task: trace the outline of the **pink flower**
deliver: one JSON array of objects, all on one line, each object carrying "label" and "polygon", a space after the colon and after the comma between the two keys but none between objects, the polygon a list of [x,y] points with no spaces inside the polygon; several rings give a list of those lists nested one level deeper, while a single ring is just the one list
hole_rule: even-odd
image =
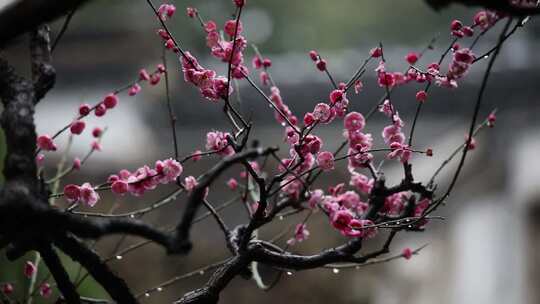
[{"label": "pink flower", "polygon": [[426,91],[422,90],[416,93],[416,100],[422,103],[426,101],[427,99],[427,95]]},{"label": "pink flower", "polygon": [[328,123],[332,121],[335,115],[332,114],[332,111],[329,105],[324,103],[318,103],[315,107],[313,112],[312,113],[314,119],[319,121],[322,123]]},{"label": "pink flower", "polygon": [[42,166],[45,158],[45,155],[42,153],[40,153],[36,155],[36,159],[35,160],[37,166]]},{"label": "pink flower", "polygon": [[262,59],[257,55],[254,57],[253,57],[252,61],[252,65],[254,69],[258,69],[262,68]]},{"label": "pink flower", "polygon": [[371,49],[370,53],[371,57],[376,58],[378,58],[382,56],[382,48],[379,47]]},{"label": "pink flower", "polygon": [[388,98],[383,103],[383,104],[379,106],[379,112],[384,113],[384,115],[389,116],[387,117],[392,117],[393,114],[394,116],[394,107]]},{"label": "pink flower", "polygon": [[268,73],[265,71],[261,71],[260,74],[260,80],[261,84],[265,86],[269,84],[270,83],[270,79]]},{"label": "pink flower", "polygon": [[39,293],[43,298],[47,298],[51,296],[52,294],[52,290],[51,286],[47,283],[43,283],[39,288]]},{"label": "pink flower", "polygon": [[[170,37],[168,33],[165,29],[159,29],[158,28],[157,33],[162,39],[166,41],[166,40],[170,39]],[[148,73],[143,69],[142,69],[139,74],[140,77],[138,78],[141,80],[149,80],[147,79],[145,79],[147,75],[149,79],[149,77]],[[147,74],[144,74],[145,72]],[[144,70],[144,73],[143,72]]]},{"label": "pink flower", "polygon": [[4,283],[2,286],[2,293],[7,296],[11,295],[13,293],[14,289],[13,285],[9,283]]},{"label": "pink flower", "polygon": [[79,107],[79,113],[81,116],[85,116],[89,114],[91,110],[91,106],[90,105],[85,103],[86,104],[81,104]]},{"label": "pink flower", "polygon": [[157,161],[155,165],[155,170],[157,173],[157,178],[160,183],[165,184],[173,182],[180,176],[183,171],[182,165],[177,161],[171,158],[161,161]]},{"label": "pink flower", "polygon": [[217,26],[215,22],[211,20],[207,22],[206,22],[204,27],[206,32],[212,32],[217,30]]},{"label": "pink flower", "polygon": [[113,182],[111,186],[111,191],[116,194],[122,195],[128,192],[129,190],[129,186],[127,182],[122,180],[117,180]]},{"label": "pink flower", "polygon": [[94,151],[102,151],[102,147],[100,143],[98,141],[94,140],[95,141],[92,141],[91,145],[91,149]]},{"label": "pink flower", "polygon": [[342,210],[338,210],[331,215],[331,222],[333,226],[337,229],[341,231],[345,231],[350,230],[349,223],[353,220],[353,216],[351,212],[350,211],[345,209],[340,209]]},{"label": "pink flower", "polygon": [[307,225],[303,223],[301,223],[296,225],[295,230],[294,237],[288,240],[287,243],[289,245],[294,245],[298,242],[302,242],[306,240],[309,237],[310,233],[307,229]]},{"label": "pink flower", "polygon": [[133,87],[132,85],[128,91],[128,96],[134,96],[138,94],[141,90],[141,88],[139,84],[134,84]]},{"label": "pink flower", "polygon": [[196,8],[191,7],[187,7],[186,10],[187,16],[191,18],[193,18],[198,15],[198,12]]},{"label": "pink flower", "polygon": [[193,157],[191,157],[194,162],[196,162],[202,159],[202,151],[200,150],[196,150],[196,152],[195,150],[191,156]]},{"label": "pink flower", "polygon": [[158,64],[156,69],[157,69],[158,72],[162,74],[166,72],[166,69],[164,65],[162,64]]},{"label": "pink flower", "polygon": [[228,134],[230,133],[226,133],[219,131],[212,132],[208,132],[206,138],[207,139],[206,148],[207,150],[214,151],[221,155],[226,156],[234,154],[234,149],[230,145],[227,138],[232,135]]},{"label": "pink flower", "polygon": [[364,116],[360,113],[356,112],[351,112],[345,116],[344,122],[344,126],[346,130],[351,131],[357,131],[362,130],[365,126],[365,120]]},{"label": "pink flower", "polygon": [[309,53],[309,55],[312,61],[316,62],[319,58],[319,57],[318,53],[314,50],[311,50]]},{"label": "pink flower", "polygon": [[268,68],[271,67],[272,63],[271,59],[267,58],[265,58],[262,63],[264,68]]},{"label": "pink flower", "polygon": [[465,137],[465,139],[468,151],[469,150],[474,150],[476,148],[477,144],[477,143],[474,137],[470,139],[469,138],[467,134]]},{"label": "pink flower", "polygon": [[459,50],[458,49],[455,53],[454,51],[454,60],[458,62],[464,62],[462,63],[472,64],[475,59],[475,55],[474,54],[470,49],[467,48],[463,48]]},{"label": "pink flower", "polygon": [[363,87],[363,84],[361,80],[356,80],[354,84],[354,89],[356,94],[358,94],[362,91]]},{"label": "pink flower", "polygon": [[228,185],[229,189],[233,191],[237,189],[238,185],[238,183],[236,179],[232,178],[230,178],[227,182],[227,187]]},{"label": "pink flower", "polygon": [[406,192],[401,192],[393,194],[387,197],[386,196],[385,202],[383,207],[380,211],[381,214],[385,214],[391,216],[396,216],[400,215],[403,211],[404,210],[406,197],[405,196]]},{"label": "pink flower", "polygon": [[405,136],[402,131],[401,127],[398,125],[393,124],[389,126],[388,126],[383,129],[382,136],[385,142],[385,143],[389,145],[393,143],[397,143],[401,144],[405,142]]},{"label": "pink flower", "polygon": [[160,15],[161,20],[165,21],[167,18],[168,17],[169,18],[173,16],[176,10],[176,7],[172,4],[161,4],[158,10],[159,17]]},{"label": "pink flower", "polygon": [[323,152],[320,152],[317,156],[317,163],[322,170],[325,171],[330,171],[334,169],[334,157],[332,153],[327,151]]},{"label": "pink flower", "polygon": [[337,202],[343,207],[350,209],[356,209],[357,205],[361,203],[359,195],[356,192],[352,191],[346,191],[346,192],[336,197]]},{"label": "pink flower", "polygon": [[405,163],[409,161],[412,154],[412,151],[411,151],[409,146],[398,142],[394,142],[390,144],[390,147],[393,151],[388,154],[388,158],[393,159],[398,158],[402,161],[400,162]]},{"label": "pink flower", "polygon": [[474,35],[474,31],[472,27],[468,26],[466,26],[462,28],[462,32],[463,32],[465,36],[470,37],[472,37]]},{"label": "pink flower", "polygon": [[419,55],[418,54],[414,52],[411,52],[407,54],[405,58],[407,62],[411,65],[413,65],[418,61],[419,57]]},{"label": "pink flower", "polygon": [[97,105],[94,111],[95,116],[97,117],[101,117],[105,115],[107,111],[107,110],[106,106],[102,103],[101,103]]},{"label": "pink flower", "polygon": [[459,30],[461,29],[463,25],[461,21],[457,20],[453,20],[451,23],[451,30],[454,31]]},{"label": "pink flower", "polygon": [[117,96],[113,93],[111,93],[104,98],[103,103],[107,109],[111,109],[115,107],[118,103],[119,100]]},{"label": "pink flower", "polygon": [[63,191],[66,198],[70,203],[77,202],[81,197],[81,190],[79,186],[77,185],[71,184],[69,184],[65,186]]},{"label": "pink flower", "polygon": [[84,183],[80,188],[80,198],[81,202],[82,202],[90,207],[93,207],[97,202],[100,198],[99,194],[98,194],[90,184],[91,183]]},{"label": "pink flower", "polygon": [[372,226],[375,224],[370,220],[354,220],[350,222],[350,227],[360,231],[363,238],[368,239],[373,238],[377,233],[377,227],[371,227],[367,228],[365,227]]},{"label": "pink flower", "polygon": [[428,208],[432,201],[426,198],[424,198],[418,202],[415,207],[414,211],[414,215],[415,217],[419,217],[423,215],[424,211]]},{"label": "pink flower", "polygon": [[36,272],[37,271],[37,267],[30,261],[26,261],[24,267],[24,274],[27,278],[31,278]]},{"label": "pink flower", "polygon": [[341,101],[346,98],[346,94],[341,90],[334,90],[330,93],[329,97],[331,105]]},{"label": "pink flower", "polygon": [[237,25],[236,20],[229,20],[225,23],[224,28],[224,32],[231,37],[234,37],[235,35],[235,30],[237,35],[240,35],[243,30],[242,22],[240,21],[238,24],[238,28]]},{"label": "pink flower", "polygon": [[85,128],[85,122],[81,120],[76,120],[78,121],[73,122],[70,127],[70,132],[77,135],[81,134]]},{"label": "pink flower", "polygon": [[412,257],[413,253],[413,251],[409,248],[407,247],[403,249],[402,254],[403,257],[408,260]]},{"label": "pink flower", "polygon": [[303,119],[305,127],[306,126],[311,126],[316,120],[313,114],[309,112],[305,114]]},{"label": "pink flower", "polygon": [[185,178],[184,182],[184,186],[188,192],[194,191],[193,190],[198,184],[198,182],[195,177],[191,176],[189,176]]},{"label": "pink flower", "polygon": [[145,69],[141,69],[139,72],[139,79],[142,81],[148,81],[150,79],[150,75],[149,74]]},{"label": "pink flower", "polygon": [[160,82],[161,78],[162,77],[158,74],[153,74],[150,79],[149,83],[152,85],[156,85]]},{"label": "pink flower", "polygon": [[55,151],[58,149],[57,148],[52,139],[50,136],[45,134],[46,135],[42,135],[37,138],[37,146],[41,149],[47,151]]},{"label": "pink flower", "polygon": [[370,193],[373,187],[374,183],[374,179],[370,179],[366,176],[362,174],[357,173],[353,173],[351,176],[350,185],[356,187],[359,191],[363,193],[368,194]]},{"label": "pink flower", "polygon": [[238,7],[243,7],[245,5],[246,1],[247,0],[233,0],[233,3]]},{"label": "pink flower", "polygon": [[313,209],[314,208],[315,208],[323,201],[324,195],[324,191],[320,189],[316,189],[316,190],[311,191],[310,196],[308,203],[309,207]]},{"label": "pink flower", "polygon": [[326,66],[327,64],[326,60],[322,59],[320,59],[316,64],[317,69],[321,70],[319,71],[324,71],[326,70]]},{"label": "pink flower", "polygon": [[96,127],[92,130],[92,136],[96,138],[102,137],[101,136],[103,132],[102,128]]},{"label": "pink flower", "polygon": [[489,114],[487,118],[487,125],[490,127],[494,127],[495,122],[496,120],[496,116],[494,112],[493,112]]},{"label": "pink flower", "polygon": [[384,71],[382,71],[378,73],[378,83],[380,87],[388,87],[390,88],[394,86],[396,82],[395,78],[393,73],[388,73]]},{"label": "pink flower", "polygon": [[80,170],[81,166],[81,160],[77,157],[75,157],[73,161],[72,169],[73,168],[75,170]]}]

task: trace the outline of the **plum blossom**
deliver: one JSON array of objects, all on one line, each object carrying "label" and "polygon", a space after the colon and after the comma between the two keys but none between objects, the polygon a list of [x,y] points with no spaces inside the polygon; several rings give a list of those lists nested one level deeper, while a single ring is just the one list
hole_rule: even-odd
[{"label": "plum blossom", "polygon": [[44,298],[48,298],[52,295],[52,291],[53,291],[50,285],[51,284],[44,282],[46,283],[41,284],[39,288],[39,294]]},{"label": "plum blossom", "polygon": [[368,194],[370,193],[373,187],[374,183],[374,179],[370,179],[366,176],[362,174],[354,172],[353,172],[351,176],[350,182],[349,184],[354,187],[359,191],[363,193]]},{"label": "plum blossom", "polygon": [[234,154],[234,149],[229,143],[227,138],[231,136],[229,133],[218,131],[207,132],[206,141],[206,149],[210,151],[216,151],[220,155],[224,156],[228,156]]},{"label": "plum blossom", "polygon": [[157,174],[156,177],[157,181],[162,184],[166,184],[174,182],[183,172],[183,168],[181,164],[177,161],[171,158],[170,158],[163,161],[159,160],[155,162],[155,170]]},{"label": "plum blossom", "polygon": [[86,125],[84,121],[80,120],[77,120],[73,122],[70,127],[70,131],[72,134],[79,135],[82,133],[85,128]]},{"label": "plum blossom", "polygon": [[68,201],[69,202],[74,203],[72,202],[77,202],[80,198],[81,194],[81,190],[79,186],[77,185],[71,184],[69,184],[65,186],[63,191],[64,193],[64,195]]},{"label": "plum blossom", "polygon": [[405,247],[407,248],[404,248],[402,252],[402,256],[407,260],[408,260],[412,257],[413,253],[413,252],[409,247]]},{"label": "plum blossom", "polygon": [[26,261],[24,267],[24,272],[23,270],[24,275],[28,278],[30,278],[36,273],[37,269],[37,268],[34,264],[34,263],[30,261]]},{"label": "plum blossom", "polygon": [[399,158],[402,163],[405,163],[409,161],[412,154],[412,152],[409,146],[398,142],[394,142],[390,144],[390,148],[393,150],[386,156],[391,159]]},{"label": "plum blossom", "polygon": [[387,197],[386,196],[385,202],[383,207],[380,211],[381,214],[384,214],[390,216],[396,216],[400,215],[403,211],[405,207],[405,203],[406,197],[407,192],[401,192],[393,194]]},{"label": "plum blossom", "polygon": [[318,103],[315,107],[313,112],[312,112],[314,119],[321,122],[322,123],[330,123],[333,119],[335,116],[335,111],[333,116],[331,107],[328,104],[324,103]]},{"label": "plum blossom", "polygon": [[237,189],[238,187],[238,183],[236,179],[232,178],[231,178],[227,181],[227,185],[229,189],[233,191]]},{"label": "plum blossom", "polygon": [[7,296],[11,295],[13,293],[14,289],[13,285],[10,283],[4,283],[1,288],[3,294]]},{"label": "plum blossom", "polygon": [[310,233],[307,229],[307,225],[303,223],[301,223],[296,225],[295,230],[294,237],[288,240],[286,244],[291,245],[291,246],[304,241],[309,237]]},{"label": "plum blossom", "polygon": [[317,189],[310,192],[310,197],[308,201],[308,204],[311,209],[316,208],[322,201],[324,197],[324,191],[320,189]]},{"label": "plum blossom", "polygon": [[322,152],[318,153],[317,158],[317,163],[322,170],[325,171],[330,171],[334,169],[335,168],[334,163],[334,157],[332,153],[327,151]]},{"label": "plum blossom", "polygon": [[362,130],[365,126],[366,122],[364,117],[361,113],[355,112],[351,112],[345,116],[344,122],[344,126],[346,130],[351,131],[357,131]]},{"label": "plum blossom", "polygon": [[37,146],[41,149],[45,151],[55,151],[57,150],[57,146],[54,144],[53,140],[50,136],[45,134],[46,135],[42,135],[37,138]]},{"label": "plum blossom", "polygon": [[97,193],[90,183],[84,183],[80,188],[80,201],[90,207],[93,207],[97,202],[100,198],[99,194]]},{"label": "plum blossom", "polygon": [[184,185],[185,189],[189,192],[193,191],[196,186],[198,185],[198,181],[197,180],[194,176],[189,176],[184,179]]}]

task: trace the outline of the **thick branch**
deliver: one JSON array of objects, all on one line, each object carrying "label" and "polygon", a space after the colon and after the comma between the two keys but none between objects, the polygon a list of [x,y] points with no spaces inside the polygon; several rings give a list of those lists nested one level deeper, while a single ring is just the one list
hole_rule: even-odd
[{"label": "thick branch", "polygon": [[77,293],[76,288],[70,279],[58,256],[50,245],[44,245],[39,251],[44,261],[55,280],[60,291],[65,299],[68,303],[73,304],[81,303],[79,294]]},{"label": "thick branch", "polygon": [[2,58],[0,58],[0,98],[5,107],[1,117],[1,125],[5,133],[6,139],[7,154],[5,159],[4,176],[8,182],[17,179],[24,179],[27,185],[35,186],[36,168],[34,157],[34,153],[36,145],[36,135],[33,117],[34,109],[34,102],[35,98],[32,84],[20,76],[16,75],[12,67]]},{"label": "thick branch", "polygon": [[531,6],[529,7],[520,7],[516,5],[511,4],[511,0],[425,0],[430,6],[437,10],[444,8],[448,6],[453,3],[457,3],[469,6],[481,6],[498,11],[510,14],[516,16],[520,16],[533,15],[540,14],[540,8]]},{"label": "thick branch", "polygon": [[50,28],[46,25],[41,25],[36,30],[31,33],[30,44],[32,75],[32,80],[34,84],[34,88],[37,102],[42,99],[49,90],[54,86],[56,78],[56,72],[54,68],[51,64],[52,60],[51,52],[50,33]]},{"label": "thick branch", "polygon": [[126,304],[137,303],[137,301],[124,280],[115,275],[94,251],[88,248],[81,242],[74,237],[64,236],[55,240],[55,245],[63,251],[75,261],[79,263],[87,269],[87,270],[98,283],[102,285],[104,289],[108,292],[112,299],[118,303]]},{"label": "thick branch", "polygon": [[61,16],[66,14],[88,0],[57,0],[53,1],[47,0],[7,0],[0,3],[0,36],[0,47],[4,46],[12,39],[22,34],[30,31],[42,24],[53,20]]}]

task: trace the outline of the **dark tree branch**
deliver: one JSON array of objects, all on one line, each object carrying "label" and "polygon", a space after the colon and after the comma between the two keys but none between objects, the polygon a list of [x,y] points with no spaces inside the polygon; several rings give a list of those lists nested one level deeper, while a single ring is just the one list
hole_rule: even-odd
[{"label": "dark tree branch", "polygon": [[515,5],[511,4],[511,0],[425,0],[430,6],[436,10],[439,10],[448,6],[453,3],[457,3],[468,6],[482,6],[487,8],[517,16],[535,15],[540,14],[540,8],[536,7],[519,7]]},{"label": "dark tree branch", "polygon": [[180,299],[173,303],[180,304],[213,304],[218,302],[220,292],[228,285],[230,281],[245,269],[250,261],[246,256],[237,256],[232,258],[222,266],[216,270],[208,282],[204,287],[187,293]]},{"label": "dark tree branch", "polygon": [[189,250],[192,246],[189,240],[189,235],[193,221],[198,210],[202,203],[206,192],[206,188],[212,184],[219,176],[223,172],[235,164],[258,157],[267,155],[278,149],[274,148],[267,148],[265,149],[253,149],[238,153],[226,158],[206,173],[202,180],[195,188],[188,201],[183,217],[176,230],[177,234],[177,241],[182,242],[176,246]]},{"label": "dark tree branch", "polygon": [[0,8],[0,41],[0,47],[4,46],[11,40],[22,34],[30,31],[42,24],[53,20],[61,16],[66,14],[88,0],[57,0],[53,1],[45,0],[6,0]]},{"label": "dark tree branch", "polygon": [[34,152],[36,144],[36,135],[33,117],[35,96],[32,84],[23,78],[17,75],[12,67],[2,58],[0,58],[0,98],[4,106],[4,110],[2,114],[0,122],[5,134],[6,140],[7,153],[5,161],[4,174],[7,182],[24,179],[26,186],[30,186],[34,188],[36,184],[36,173],[37,171],[34,158]]},{"label": "dark tree branch", "polygon": [[60,291],[65,299],[68,303],[73,304],[81,303],[80,297],[76,290],[76,288],[71,281],[69,276],[65,270],[58,256],[54,251],[54,249],[48,244],[42,246],[39,250],[42,257],[50,272],[54,278]]},{"label": "dark tree branch", "polygon": [[72,236],[64,236],[58,238],[54,241],[55,245],[63,251],[75,261],[79,263],[88,270],[88,271],[97,282],[102,285],[104,289],[108,292],[112,299],[118,303],[127,304],[137,303],[137,301],[124,280],[115,275],[94,251],[86,247],[86,245]]},{"label": "dark tree branch", "polygon": [[36,98],[35,103],[42,99],[49,90],[54,86],[56,78],[56,72],[51,63],[52,62],[50,36],[50,30],[48,25],[40,25],[35,31],[31,32],[30,43],[30,48],[32,72],[32,82],[33,80]]}]

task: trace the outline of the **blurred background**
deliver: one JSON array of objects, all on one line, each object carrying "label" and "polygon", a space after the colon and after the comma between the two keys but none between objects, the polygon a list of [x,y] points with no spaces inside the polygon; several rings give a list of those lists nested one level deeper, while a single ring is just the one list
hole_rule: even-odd
[{"label": "blurred background", "polygon": [[[221,303],[353,303],[357,304],[430,303],[540,303],[540,238],[540,190],[539,84],[540,64],[538,57],[540,25],[534,18],[505,44],[492,76],[481,113],[483,118],[496,107],[499,111],[495,129],[487,130],[477,137],[478,147],[471,153],[459,183],[446,205],[436,213],[447,219],[431,222],[424,233],[400,233],[390,249],[399,254],[404,247],[416,248],[429,242],[428,247],[408,261],[399,260],[384,264],[335,272],[331,269],[310,270],[282,276],[276,287],[268,291],[259,290],[253,280],[235,279],[222,294]],[[331,86],[325,75],[317,70],[307,55],[308,50],[315,49],[328,61],[328,69],[338,81],[347,81],[378,42],[384,43],[389,69],[398,71],[406,68],[404,57],[409,51],[422,51],[433,37],[439,37],[433,51],[427,52],[420,65],[436,61],[450,42],[449,23],[455,18],[469,24],[476,10],[456,6],[441,12],[434,12],[421,0],[396,1],[316,0],[249,0],[243,15],[245,37],[274,62],[270,72],[280,89],[285,102],[299,117],[328,96]],[[52,134],[71,121],[81,103],[94,104],[111,91],[135,80],[140,67],[152,70],[161,60],[162,46],[156,34],[157,22],[144,1],[95,1],[76,11],[69,28],[54,54],[54,64],[58,72],[56,86],[36,108],[38,134]],[[173,156],[164,85],[144,86],[142,93],[133,98],[121,95],[121,105],[100,119],[89,117],[86,131],[75,139],[68,162],[87,153],[92,139],[89,130],[95,126],[109,127],[102,143],[104,151],[94,154],[81,171],[69,176],[63,183],[102,182],[112,173],[124,168],[131,170]],[[414,155],[413,162],[416,178],[427,182],[442,161],[464,140],[485,62],[472,66],[471,73],[456,90],[433,88],[418,125],[415,149],[433,147],[433,158]],[[159,246],[150,245],[110,261],[111,267],[121,274],[136,293],[141,293],[171,278],[228,257],[223,239],[211,217],[197,224],[193,230],[194,250],[187,256],[167,256]],[[221,105],[204,100],[193,87],[183,82],[176,57],[169,55],[171,93],[178,126],[181,156],[198,149],[203,150],[207,131],[229,129]],[[219,28],[235,12],[230,0],[170,1],[178,7],[177,15],[169,22],[171,29],[184,48],[196,55],[204,66],[225,74],[226,66],[210,56],[199,23],[184,15],[186,5],[196,7],[205,20],[215,20]],[[241,110],[255,122],[254,134],[265,146],[283,144],[281,127],[274,122],[271,110],[249,85],[240,81]],[[292,248],[294,252],[309,254],[345,241],[319,213],[307,222],[312,238]],[[142,198],[116,197],[102,193],[103,199],[92,211],[105,212],[122,212],[147,206],[172,189],[161,187]],[[205,283],[210,272],[205,272],[186,280],[180,281],[143,299],[143,303],[168,303]],[[14,282],[17,296],[25,294],[29,284],[22,274],[23,262],[35,259],[32,253],[13,263],[6,261],[3,253],[0,257],[0,282]],[[383,92],[370,71],[364,79],[365,89],[360,95],[349,94],[352,109],[365,113],[377,102]],[[411,85],[397,90],[393,99],[408,128],[416,107],[414,96],[420,86]],[[143,218],[154,225],[166,227],[178,220],[187,197],[181,196],[172,204]],[[3,51],[21,74],[29,74],[27,38],[23,37]],[[117,236],[104,239],[93,245],[104,257],[115,256],[117,251],[139,241],[135,238]],[[209,200],[216,206],[235,196],[224,185],[230,176],[238,177],[238,170],[231,170],[211,190]],[[332,150],[341,143],[341,123],[333,123],[314,132],[325,140],[325,150]],[[260,230],[260,238],[270,239],[284,229],[302,221],[306,214],[298,214]],[[324,188],[349,180],[344,166],[323,176],[317,185]],[[244,208],[239,203],[222,212],[230,227],[247,221]],[[215,157],[186,165],[184,175],[199,175],[216,162]],[[398,162],[386,162],[383,168],[389,183],[400,182],[402,170]],[[482,53],[495,45],[501,24],[480,40],[476,53]],[[376,114],[367,127],[380,147],[384,117]],[[90,278],[81,285],[82,295],[102,298],[107,296]],[[46,154],[45,165],[47,176],[53,176],[62,152]],[[444,189],[456,166],[453,162],[439,178],[439,188]],[[261,268],[263,278],[268,282],[274,281],[275,270]],[[75,278],[80,269],[67,258],[63,258],[71,274]],[[375,248],[384,240],[384,231],[364,249]],[[53,35],[59,32],[63,19],[52,24]],[[41,267],[38,282],[46,278],[46,270]],[[66,134],[57,141],[63,147],[68,138]],[[248,62],[252,59],[253,51],[250,47],[246,52]],[[55,201],[60,207],[65,205],[62,199]],[[290,234],[279,242],[282,246]]]}]

